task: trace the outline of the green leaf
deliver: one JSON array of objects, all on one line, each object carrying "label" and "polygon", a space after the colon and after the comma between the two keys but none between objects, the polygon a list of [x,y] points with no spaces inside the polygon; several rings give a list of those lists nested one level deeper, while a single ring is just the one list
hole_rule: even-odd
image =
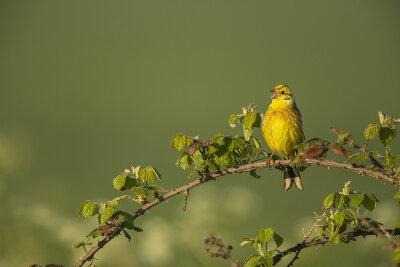
[{"label": "green leaf", "polygon": [[244,120],[244,127],[247,129],[251,129],[257,118],[257,114],[253,112],[249,112],[245,115]]},{"label": "green leaf", "polygon": [[[73,245],[71,246],[74,248],[78,248],[86,245],[86,242],[85,241],[81,241],[81,242],[76,243]],[[30,266],[32,266],[31,264]]]},{"label": "green leaf", "polygon": [[381,126],[382,125],[372,123],[370,124],[368,124],[364,131],[364,137],[367,141],[371,140],[379,133]]},{"label": "green leaf", "polygon": [[113,184],[114,188],[120,191],[126,190],[136,186],[139,186],[139,181],[135,179],[124,174],[120,175],[119,175],[113,179]]},{"label": "green leaf", "polygon": [[251,246],[253,244],[254,240],[247,238],[245,240],[240,243],[240,246],[248,245],[247,244]]},{"label": "green leaf", "polygon": [[238,116],[233,114],[231,115],[230,115],[229,119],[229,123],[230,127],[234,128],[235,127],[236,127],[235,121],[238,119]]},{"label": "green leaf", "polygon": [[395,199],[400,199],[400,191],[399,191],[392,197]]},{"label": "green leaf", "polygon": [[395,130],[392,129],[387,127],[381,127],[380,131],[379,132],[379,136],[380,140],[383,145],[387,145],[392,141],[396,134]]},{"label": "green leaf", "polygon": [[258,240],[263,243],[265,244],[266,243],[274,236],[274,232],[272,228],[268,228],[266,229],[262,229],[258,230],[257,235]]},{"label": "green leaf", "polygon": [[90,233],[90,237],[94,239],[95,238],[99,236],[100,236],[100,232],[98,231],[93,231]]},{"label": "green leaf", "polygon": [[355,160],[358,162],[362,162],[368,159],[368,155],[367,155],[363,153],[357,153],[355,156]]},{"label": "green leaf", "polygon": [[87,218],[90,216],[93,216],[99,213],[99,205],[89,200],[87,200],[81,205],[78,214],[79,212],[79,215],[86,219]]},{"label": "green leaf", "polygon": [[333,217],[333,219],[334,219],[336,223],[339,227],[342,226],[342,225],[344,221],[345,216],[345,212],[344,211],[340,211],[336,213]]},{"label": "green leaf", "polygon": [[178,152],[179,151],[183,149],[186,145],[187,141],[185,136],[184,135],[179,133],[174,136],[171,141],[171,150],[174,146]]},{"label": "green leaf", "polygon": [[154,183],[156,178],[160,179],[159,174],[153,167],[149,166],[144,169],[140,169],[138,173],[139,178],[148,183]]},{"label": "green leaf", "polygon": [[182,168],[184,170],[188,169],[192,163],[193,161],[191,157],[189,155],[187,151],[183,151],[181,155],[176,164]]},{"label": "green leaf", "polygon": [[245,267],[254,267],[258,266],[259,260],[260,260],[260,256],[256,254],[254,254],[252,255],[246,259],[245,263]]},{"label": "green leaf", "polygon": [[121,211],[119,215],[123,222],[123,226],[130,230],[132,230],[134,226],[134,220],[133,216],[129,213],[127,212]]},{"label": "green leaf", "polygon": [[377,200],[375,196],[371,194],[367,193],[365,193],[364,196],[365,196],[362,202],[362,205],[367,209],[370,211],[372,211],[374,210],[376,206],[376,202]]},{"label": "green leaf", "polygon": [[277,248],[281,246],[284,240],[281,236],[275,233],[273,235],[274,242],[275,240],[276,246]]},{"label": "green leaf", "polygon": [[329,240],[332,244],[336,245],[338,244],[340,240],[340,236],[335,234],[333,235],[331,235],[329,239]]},{"label": "green leaf", "polygon": [[331,194],[329,195],[324,199],[323,206],[324,209],[327,209],[332,205],[334,197],[335,194]]},{"label": "green leaf", "polygon": [[209,154],[211,155],[215,153],[219,150],[220,146],[218,143],[212,143],[211,145],[207,147],[208,151]]},{"label": "green leaf", "polygon": [[100,220],[99,224],[101,225],[105,225],[107,220],[109,220],[117,211],[118,213],[118,209],[112,206],[108,206],[100,216]]},{"label": "green leaf", "polygon": [[255,169],[252,170],[248,173],[253,177],[258,179],[262,177],[257,174]]},{"label": "green leaf", "polygon": [[264,255],[263,257],[260,257],[260,261],[258,262],[263,263],[264,267],[272,267],[273,265],[273,259],[272,257],[268,255]]},{"label": "green leaf", "polygon": [[344,195],[339,193],[335,193],[333,201],[333,206],[339,208],[344,206],[348,200],[348,197]]},{"label": "green leaf", "polygon": [[350,199],[350,204],[355,207],[358,208],[360,206],[364,199],[364,194],[360,194]]},{"label": "green leaf", "polygon": [[257,138],[251,137],[251,139],[254,145],[257,149],[261,149],[260,142]]},{"label": "green leaf", "polygon": [[204,161],[204,160],[200,152],[199,151],[195,151],[197,152],[191,157],[193,157],[193,161],[196,168],[197,168],[203,165]]},{"label": "green leaf", "polygon": [[255,115],[256,113],[256,119],[254,123],[253,122],[253,127],[260,128],[261,124],[262,118],[260,114],[261,113],[256,112]]}]

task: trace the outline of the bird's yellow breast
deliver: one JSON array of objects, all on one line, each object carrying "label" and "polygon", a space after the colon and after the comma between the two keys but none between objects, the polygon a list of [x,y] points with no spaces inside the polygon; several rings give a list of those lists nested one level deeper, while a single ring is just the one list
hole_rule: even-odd
[{"label": "bird's yellow breast", "polygon": [[273,100],[263,119],[262,128],[263,135],[269,147],[272,151],[276,151],[284,155],[285,158],[293,158],[296,148],[304,139],[304,135],[302,129],[301,115],[295,104],[291,105],[288,105],[278,100],[275,104]]}]

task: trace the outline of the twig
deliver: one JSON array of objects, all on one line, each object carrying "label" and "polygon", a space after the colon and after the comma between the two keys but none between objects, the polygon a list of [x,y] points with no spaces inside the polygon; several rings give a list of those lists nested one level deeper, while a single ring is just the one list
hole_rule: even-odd
[{"label": "twig", "polygon": [[392,244],[393,248],[400,248],[400,244],[395,240],[393,239],[391,235],[388,231],[384,229],[379,225],[379,229],[378,229],[372,225],[371,224],[367,219],[363,218],[358,218],[358,220],[360,220],[363,225],[369,228],[371,228],[371,232],[372,231],[377,235],[385,235],[386,237],[389,241]]},{"label": "twig", "polygon": [[[359,150],[361,152],[368,156],[372,163],[376,166],[382,170],[385,170],[385,167],[373,156],[370,153],[366,148],[366,145],[362,147],[361,147],[353,142],[344,141],[348,144]],[[340,134],[340,132],[336,129],[332,127],[330,127],[330,130],[335,133],[335,134],[339,136]]]},{"label": "twig", "polygon": [[[318,239],[308,242],[304,243],[300,243],[295,246],[288,249],[284,251],[273,257],[274,266],[275,265],[280,262],[281,259],[286,256],[292,253],[296,253],[300,250],[310,247],[314,247],[318,245],[324,244],[329,242],[329,240],[324,238],[320,238],[322,239]],[[355,232],[350,232],[345,236],[348,238],[353,238],[362,236],[363,237],[371,235],[378,235],[373,231],[353,231]],[[400,235],[400,229],[386,229],[385,231],[391,235]],[[380,233],[379,234],[383,234],[383,230],[376,230]]]},{"label": "twig", "polygon": [[[317,226],[320,221],[320,219],[318,219],[319,216],[316,214],[317,216],[317,220],[316,221],[312,226],[308,232],[304,237],[303,242],[300,244],[305,244],[307,240]],[[299,255],[301,251],[301,249],[299,249],[296,253],[292,260],[291,260],[287,266],[288,267],[293,266],[295,261],[298,259],[299,259]],[[324,216],[326,212],[326,209],[323,214],[321,216]]]},{"label": "twig", "polygon": [[[277,161],[265,162],[259,162],[251,163],[210,173],[203,177],[197,179],[183,186],[169,191],[163,195],[147,203],[135,212],[132,215],[134,219],[142,215],[151,208],[172,197],[206,182],[213,181],[221,177],[231,174],[246,172],[257,169],[284,166],[290,164],[292,160],[275,160]],[[399,187],[399,181],[393,179],[389,176],[383,173],[370,170],[366,170],[363,166],[357,166],[352,164],[342,163],[330,160],[314,159],[307,159],[303,162],[308,165],[316,165],[328,168],[334,168],[345,169],[356,173],[360,175],[364,175],[376,178]],[[116,235],[103,238],[99,243],[86,253],[86,255],[79,260],[75,267],[79,267],[92,258],[96,252],[113,239]]]}]

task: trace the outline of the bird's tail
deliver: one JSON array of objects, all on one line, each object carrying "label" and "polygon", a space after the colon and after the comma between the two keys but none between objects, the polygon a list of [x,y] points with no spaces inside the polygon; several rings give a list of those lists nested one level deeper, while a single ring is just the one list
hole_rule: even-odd
[{"label": "bird's tail", "polygon": [[300,173],[297,168],[292,168],[291,166],[287,166],[287,168],[285,172],[284,173],[284,190],[286,190],[290,189],[293,183],[294,183],[297,188],[301,190],[305,189],[304,188],[301,180]]}]

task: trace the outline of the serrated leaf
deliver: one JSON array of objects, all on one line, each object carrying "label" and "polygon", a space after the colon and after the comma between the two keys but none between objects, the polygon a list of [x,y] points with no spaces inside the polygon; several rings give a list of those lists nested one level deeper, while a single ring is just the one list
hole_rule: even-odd
[{"label": "serrated leaf", "polygon": [[372,194],[366,193],[364,195],[364,200],[363,198],[362,204],[364,207],[370,211],[373,211],[375,209],[376,205],[376,199]]},{"label": "serrated leaf", "polygon": [[274,232],[272,228],[268,228],[266,229],[262,229],[258,230],[257,235],[258,240],[263,243],[265,244],[266,243],[274,236]]},{"label": "serrated leaf", "polygon": [[200,152],[198,150],[193,156],[193,161],[196,168],[197,168],[203,165],[204,161],[204,160]]},{"label": "serrated leaf", "polygon": [[185,136],[184,135],[179,133],[174,136],[171,141],[171,150],[174,146],[177,151],[178,151],[182,150],[186,145],[187,141]]},{"label": "serrated leaf", "polygon": [[184,170],[188,169],[192,163],[193,161],[191,157],[189,155],[187,151],[183,151],[177,162],[176,161],[177,166],[179,166]]},{"label": "serrated leaf", "polygon": [[273,235],[274,242],[275,240],[276,246],[277,248],[281,246],[284,240],[281,236],[275,233]]},{"label": "serrated leaf", "polygon": [[251,129],[257,118],[257,117],[256,113],[252,112],[249,112],[245,115],[244,120],[244,127],[247,129]]},{"label": "serrated leaf", "polygon": [[139,181],[129,176],[125,175],[119,175],[113,179],[113,184],[114,188],[120,191],[128,190],[129,189],[136,186],[139,186]]},{"label": "serrated leaf", "polygon": [[335,193],[333,201],[333,206],[339,208],[344,206],[348,200],[348,197],[344,195],[339,193]]},{"label": "serrated leaf", "polygon": [[382,125],[372,123],[370,124],[368,124],[364,131],[364,137],[367,141],[371,140],[379,133],[381,126]]},{"label": "serrated leaf", "polygon": [[380,140],[383,145],[387,145],[392,141],[396,134],[395,130],[392,129],[387,127],[381,127],[380,131],[379,132],[379,136]]},{"label": "serrated leaf", "polygon": [[208,151],[209,154],[211,155],[215,153],[219,150],[220,146],[220,145],[216,143],[212,143],[211,145],[207,147]]},{"label": "serrated leaf", "polygon": [[354,159],[358,162],[362,162],[368,159],[368,155],[367,155],[363,153],[357,153],[354,158],[356,158]]},{"label": "serrated leaf", "polygon": [[81,205],[78,214],[79,212],[79,215],[86,219],[87,218],[90,216],[93,216],[99,213],[99,205],[89,200],[87,200]]},{"label": "serrated leaf", "polygon": [[109,207],[108,206],[100,216],[99,224],[101,225],[105,225],[107,220],[109,220],[117,211],[118,213],[118,209],[112,206]]},{"label": "serrated leaf", "polygon": [[238,116],[233,114],[231,115],[230,115],[229,119],[229,123],[230,127],[234,128],[235,127],[236,127],[235,121],[238,119]]},{"label": "serrated leaf", "polygon": [[329,240],[332,244],[336,245],[338,244],[340,240],[340,236],[335,234],[335,235],[330,236]]},{"label": "serrated leaf", "polygon": [[350,204],[355,207],[358,208],[360,206],[364,199],[364,194],[360,194],[350,199]]},{"label": "serrated leaf", "polygon": [[260,260],[260,256],[256,254],[254,254],[252,255],[246,259],[245,263],[245,267],[254,267],[258,266],[259,260]]},{"label": "serrated leaf", "polygon": [[338,213],[334,214],[333,219],[334,219],[336,223],[339,227],[342,226],[342,225],[344,221],[345,216],[345,212],[343,211],[339,211],[341,212],[336,212]]},{"label": "serrated leaf", "polygon": [[155,169],[150,166],[143,169],[140,169],[138,173],[139,178],[148,183],[154,183],[156,178],[159,178],[158,174],[155,170]]},{"label": "serrated leaf", "polygon": [[331,194],[327,196],[324,200],[323,204],[323,208],[326,209],[330,207],[332,205],[334,197],[334,194]]}]

